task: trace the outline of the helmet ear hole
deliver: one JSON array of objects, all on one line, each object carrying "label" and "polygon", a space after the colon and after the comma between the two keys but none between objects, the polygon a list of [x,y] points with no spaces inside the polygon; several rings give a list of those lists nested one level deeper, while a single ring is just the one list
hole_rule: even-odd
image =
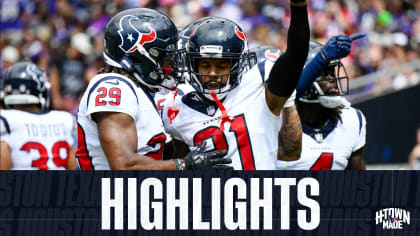
[{"label": "helmet ear hole", "polygon": [[133,64],[134,64],[132,60],[127,56],[123,56],[123,57],[119,63],[122,66],[123,70],[127,71],[130,74],[134,72]]}]

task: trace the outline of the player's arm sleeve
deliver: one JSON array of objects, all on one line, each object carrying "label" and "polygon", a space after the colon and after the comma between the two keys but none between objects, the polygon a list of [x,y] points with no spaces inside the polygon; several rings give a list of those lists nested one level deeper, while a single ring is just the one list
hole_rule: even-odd
[{"label": "player's arm sleeve", "polygon": [[137,110],[139,103],[138,98],[133,85],[128,82],[123,82],[123,80],[119,80],[118,84],[115,84],[115,82],[104,81],[94,85],[89,89],[88,94],[87,104],[88,108],[86,114],[86,115],[90,115],[97,112],[115,112],[124,113],[130,115],[135,121],[136,119]]},{"label": "player's arm sleeve", "polygon": [[302,72],[296,89],[297,93],[296,95],[296,99],[300,98],[304,93],[306,90],[310,88],[315,79],[319,77],[319,76],[323,70],[326,63],[322,56],[321,52],[319,52],[311,62],[306,65]]},{"label": "player's arm sleeve", "polygon": [[309,39],[310,35],[306,3],[302,6],[290,6],[291,10],[291,20],[288,32],[287,45],[287,49],[276,61],[270,73],[268,81],[268,88],[272,94],[282,97],[289,97],[292,93],[298,83],[309,49]]},{"label": "player's arm sleeve", "polygon": [[358,120],[358,125],[357,130],[358,132],[356,137],[354,146],[353,151],[354,152],[365,146],[366,140],[366,120],[363,114],[360,110],[356,109],[357,116]]}]

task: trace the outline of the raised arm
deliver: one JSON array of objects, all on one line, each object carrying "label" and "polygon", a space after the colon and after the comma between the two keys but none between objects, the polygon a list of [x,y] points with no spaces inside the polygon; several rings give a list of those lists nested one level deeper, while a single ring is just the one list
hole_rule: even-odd
[{"label": "raised arm", "polygon": [[296,97],[297,99],[301,97],[307,89],[309,89],[315,80],[327,66],[331,61],[338,60],[347,56],[348,56],[351,50],[352,41],[356,40],[365,36],[365,34],[358,33],[350,36],[348,35],[341,35],[335,36],[329,39],[327,43],[323,46],[321,50],[305,67],[302,72],[296,89],[297,93]]},{"label": "raised arm", "polygon": [[308,19],[306,1],[296,0],[290,0],[291,16],[291,20],[288,32],[287,45],[287,49],[276,61],[270,73],[266,86],[266,102],[271,111],[276,115],[280,115],[280,112],[284,104],[295,88],[298,83],[300,75],[306,59],[309,48],[309,38],[310,36]]}]

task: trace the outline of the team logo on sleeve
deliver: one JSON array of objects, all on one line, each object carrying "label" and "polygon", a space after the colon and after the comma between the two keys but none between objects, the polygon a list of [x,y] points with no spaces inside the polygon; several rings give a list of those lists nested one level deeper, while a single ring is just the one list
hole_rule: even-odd
[{"label": "team logo on sleeve", "polygon": [[140,19],[134,16],[130,15],[126,15],[121,18],[119,23],[120,29],[118,32],[121,38],[122,42],[119,46],[125,53],[130,53],[136,50],[139,46],[142,47],[146,43],[153,42],[156,38],[156,32],[152,27],[148,27],[149,32],[141,32],[136,29],[137,28],[132,25],[136,22],[140,22]]}]

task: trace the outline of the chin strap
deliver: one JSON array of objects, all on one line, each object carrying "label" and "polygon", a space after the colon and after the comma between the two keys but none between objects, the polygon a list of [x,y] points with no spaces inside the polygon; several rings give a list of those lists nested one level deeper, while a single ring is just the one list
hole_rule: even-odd
[{"label": "chin strap", "polygon": [[178,114],[179,113],[179,109],[174,106],[175,98],[177,96],[178,90],[176,87],[174,94],[173,101],[173,105],[170,107],[168,109],[167,115],[169,119],[170,123],[171,125],[172,123],[172,122]]},{"label": "chin strap", "polygon": [[220,127],[221,131],[223,131],[225,130],[224,125],[225,122],[227,122],[231,123],[233,119],[233,118],[229,116],[226,109],[223,105],[219,100],[217,97],[217,96],[214,91],[211,91],[210,93],[216,103],[222,114],[221,120],[220,123]]}]

